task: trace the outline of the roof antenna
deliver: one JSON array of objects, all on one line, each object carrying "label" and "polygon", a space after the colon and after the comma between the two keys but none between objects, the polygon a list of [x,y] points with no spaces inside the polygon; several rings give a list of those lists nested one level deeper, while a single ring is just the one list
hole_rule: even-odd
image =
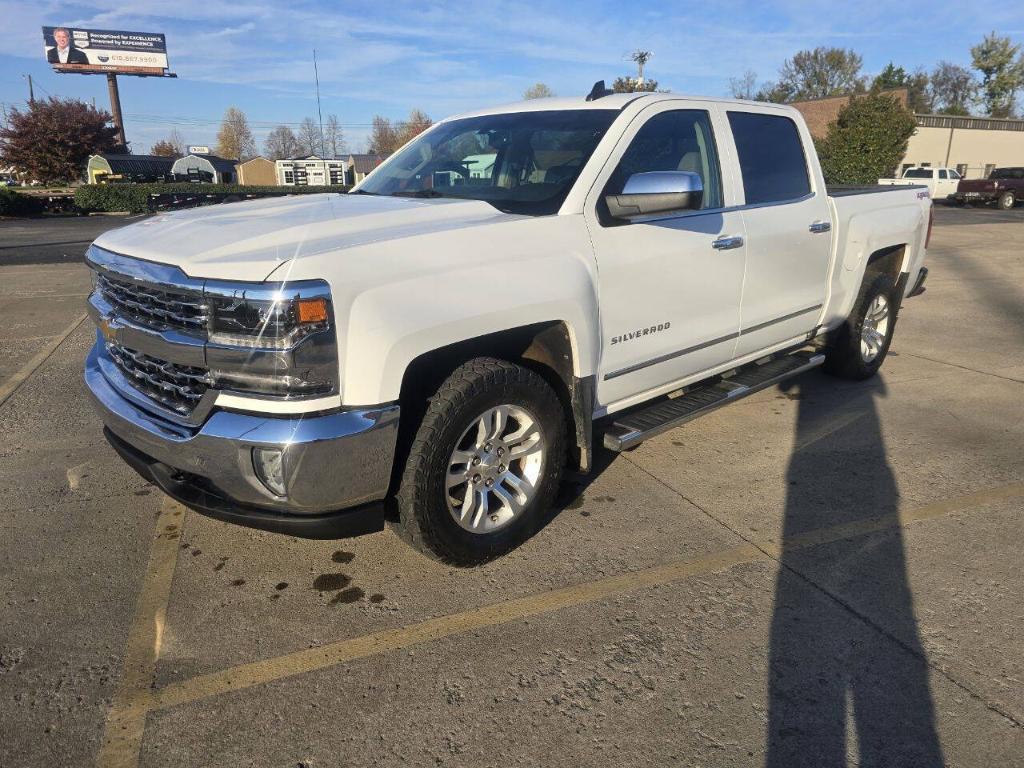
[{"label": "roof antenna", "polygon": [[595,82],[590,92],[586,97],[585,101],[593,101],[608,95],[612,95],[614,91],[607,89],[604,79]]}]

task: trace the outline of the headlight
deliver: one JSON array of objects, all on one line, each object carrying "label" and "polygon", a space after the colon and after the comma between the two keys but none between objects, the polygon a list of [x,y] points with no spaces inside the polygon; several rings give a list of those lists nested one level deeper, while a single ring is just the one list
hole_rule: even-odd
[{"label": "headlight", "polygon": [[208,343],[206,349],[207,363],[218,388],[281,397],[321,396],[338,392],[338,357],[329,288],[324,281],[305,281],[277,284],[248,284],[208,281],[204,291],[210,314]]},{"label": "headlight", "polygon": [[[231,296],[215,295],[209,298],[211,316],[210,341],[256,347],[282,349],[292,347],[307,335],[330,328],[330,308],[328,298],[321,296],[304,297],[299,292],[267,298],[252,298],[249,291],[241,289]],[[265,290],[256,290],[259,295]]]}]

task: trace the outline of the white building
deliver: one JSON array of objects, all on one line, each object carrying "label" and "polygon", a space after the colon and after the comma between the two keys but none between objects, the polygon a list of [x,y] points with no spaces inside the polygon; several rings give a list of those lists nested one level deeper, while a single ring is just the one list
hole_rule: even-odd
[{"label": "white building", "polygon": [[294,186],[319,186],[344,185],[347,166],[347,162],[343,159],[324,159],[314,155],[304,157],[276,160],[277,183],[281,185]]}]

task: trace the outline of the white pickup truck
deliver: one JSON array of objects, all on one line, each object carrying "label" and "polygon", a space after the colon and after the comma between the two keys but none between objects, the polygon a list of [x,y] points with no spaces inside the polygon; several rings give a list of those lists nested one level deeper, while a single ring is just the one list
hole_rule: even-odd
[{"label": "white pickup truck", "polygon": [[386,518],[412,544],[450,563],[471,564],[499,555],[525,540],[551,510],[564,469],[589,472],[596,441],[616,452],[817,365],[846,378],[873,376],[886,356],[902,300],[923,290],[932,204],[924,187],[826,189],[807,127],[796,110],[784,106],[663,94],[612,94],[597,86],[587,99],[541,99],[475,112],[441,121],[401,149],[348,194],[299,195],[161,214],[100,236],[86,253],[96,281],[87,303],[99,330],[84,373],[112,446],[135,468],[185,505],[216,518],[300,536],[337,537],[382,529]]},{"label": "white pickup truck", "polygon": [[933,200],[946,200],[957,192],[958,186],[961,176],[955,169],[940,167],[921,166],[907,168],[901,178],[884,178],[878,179],[878,185],[902,185],[925,186],[928,190]]}]

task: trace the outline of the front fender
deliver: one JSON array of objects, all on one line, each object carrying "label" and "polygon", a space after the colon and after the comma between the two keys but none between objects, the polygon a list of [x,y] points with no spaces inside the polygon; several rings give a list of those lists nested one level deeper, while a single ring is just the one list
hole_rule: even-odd
[{"label": "front fender", "polygon": [[568,327],[573,354],[573,373],[580,378],[594,373],[598,351],[598,317],[595,265],[581,216],[555,216],[533,221],[516,236],[482,244],[487,234],[477,229],[470,244],[464,235],[446,234],[444,248],[472,248],[480,257],[469,261],[461,258],[431,271],[424,271],[366,288],[353,298],[344,324],[346,340],[342,362],[343,402],[347,405],[397,401],[406,369],[413,360],[428,352],[477,337],[537,323],[561,321]]}]

